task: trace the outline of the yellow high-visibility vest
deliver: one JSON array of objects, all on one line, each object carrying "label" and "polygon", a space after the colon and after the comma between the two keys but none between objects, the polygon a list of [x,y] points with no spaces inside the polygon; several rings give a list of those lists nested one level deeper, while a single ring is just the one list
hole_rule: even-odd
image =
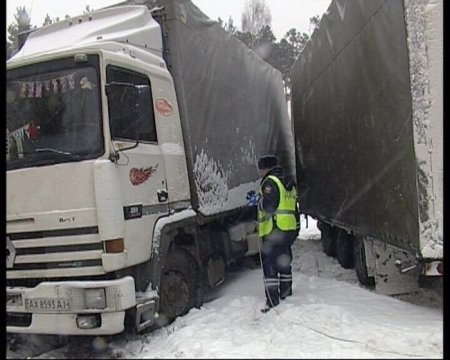
[{"label": "yellow high-visibility vest", "polygon": [[276,176],[270,175],[267,177],[276,183],[279,191],[280,199],[278,207],[274,214],[266,214],[262,208],[262,190],[260,186],[260,203],[258,207],[258,233],[260,237],[266,236],[272,232],[274,224],[274,220],[277,227],[283,231],[297,230],[297,220],[295,216],[295,213],[297,201],[297,192],[294,186],[289,192],[280,180]]}]

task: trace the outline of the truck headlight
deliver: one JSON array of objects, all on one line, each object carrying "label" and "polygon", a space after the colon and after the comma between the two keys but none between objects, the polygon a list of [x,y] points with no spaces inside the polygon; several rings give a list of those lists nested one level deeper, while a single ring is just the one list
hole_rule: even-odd
[{"label": "truck headlight", "polygon": [[93,288],[91,289],[85,289],[84,291],[85,303],[85,308],[88,309],[104,309],[106,306],[105,288]]}]

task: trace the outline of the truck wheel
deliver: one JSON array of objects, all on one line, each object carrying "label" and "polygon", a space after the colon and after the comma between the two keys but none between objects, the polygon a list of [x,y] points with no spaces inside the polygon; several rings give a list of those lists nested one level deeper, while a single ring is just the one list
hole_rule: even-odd
[{"label": "truck wheel", "polygon": [[324,253],[328,256],[335,257],[336,255],[336,230],[325,224],[321,224],[320,228],[321,232],[321,237],[323,249]]},{"label": "truck wheel", "polygon": [[159,312],[158,325],[162,326],[172,322],[178,316],[186,314],[192,307],[201,305],[198,300],[200,289],[199,273],[196,265],[192,257],[184,250],[179,249],[172,250],[168,253],[161,277],[161,281],[159,293],[160,297],[160,308]]},{"label": "truck wheel", "polygon": [[359,281],[363,286],[371,288],[375,287],[375,278],[368,275],[365,253],[365,248],[363,239],[360,237],[355,237],[354,242],[354,260],[355,270],[357,277]]},{"label": "truck wheel", "polygon": [[336,251],[336,256],[340,265],[345,269],[349,269],[354,267],[353,250],[353,237],[349,235],[343,230],[337,230]]}]

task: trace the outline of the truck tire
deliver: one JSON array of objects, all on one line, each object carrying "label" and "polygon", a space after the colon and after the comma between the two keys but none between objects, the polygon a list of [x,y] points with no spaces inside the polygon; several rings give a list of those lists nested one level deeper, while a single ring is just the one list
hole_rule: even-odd
[{"label": "truck tire", "polygon": [[362,285],[369,288],[375,288],[375,278],[371,276],[368,276],[368,272],[367,267],[365,253],[365,248],[363,239],[360,237],[355,237],[354,242],[354,261],[355,271],[358,279],[361,284]]},{"label": "truck tire", "polygon": [[337,230],[336,249],[336,256],[339,263],[342,267],[346,269],[350,269],[354,267],[353,250],[353,236],[349,235],[343,230]]},{"label": "truck tire", "polygon": [[326,224],[321,223],[320,227],[319,228],[321,231],[321,237],[323,249],[324,252],[327,256],[334,257],[336,256],[336,229],[333,228]]},{"label": "truck tire", "polygon": [[160,299],[160,305],[158,321],[160,327],[172,322],[177,317],[185,314],[194,306],[200,307],[199,295],[201,292],[201,288],[199,272],[194,260],[187,251],[180,249],[169,250],[161,276],[161,281],[159,293]]}]

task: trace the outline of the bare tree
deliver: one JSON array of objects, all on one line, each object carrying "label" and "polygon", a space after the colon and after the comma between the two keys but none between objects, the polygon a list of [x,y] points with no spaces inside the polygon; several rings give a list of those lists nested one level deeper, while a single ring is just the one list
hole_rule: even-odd
[{"label": "bare tree", "polygon": [[315,15],[317,16],[314,16],[309,19],[310,23],[309,31],[311,32],[315,30],[315,29],[319,27],[321,18],[319,15]]},{"label": "bare tree", "polygon": [[234,25],[233,20],[231,16],[229,16],[228,22],[224,22],[219,16],[218,18],[218,22],[222,28],[226,31],[231,35],[233,35],[236,33],[237,29]]},{"label": "bare tree", "polygon": [[25,34],[32,29],[31,23],[31,19],[29,15],[24,6],[20,6],[16,8],[16,13],[14,16],[15,21],[9,25],[7,30],[8,34],[7,44],[6,45],[7,59],[16,53],[22,46]]},{"label": "bare tree", "polygon": [[242,29],[243,34],[247,32],[251,35],[251,47],[253,50],[254,43],[257,36],[259,32],[263,27],[267,26],[271,27],[271,15],[270,10],[266,4],[265,0],[247,0],[241,17]]}]

